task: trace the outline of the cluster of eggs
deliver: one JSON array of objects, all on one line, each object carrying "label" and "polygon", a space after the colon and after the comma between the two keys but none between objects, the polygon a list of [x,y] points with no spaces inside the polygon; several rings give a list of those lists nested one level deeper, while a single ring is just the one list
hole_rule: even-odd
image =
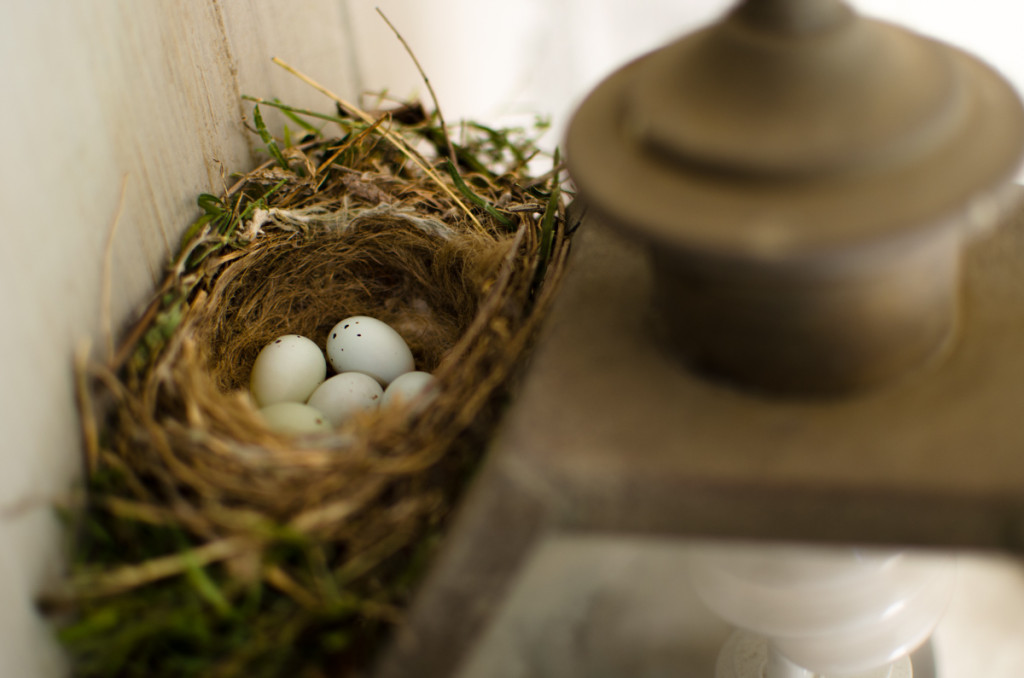
[{"label": "cluster of eggs", "polygon": [[[315,342],[301,335],[286,335],[277,338],[262,349],[253,365],[250,378],[250,391],[269,427],[279,433],[298,434],[330,431],[359,413],[401,401],[421,405],[434,395],[434,377],[427,372],[415,371],[413,355],[399,333],[385,323],[367,316],[352,316],[336,324],[329,334],[326,343],[326,357]],[[327,361],[337,374],[327,379]]]}]

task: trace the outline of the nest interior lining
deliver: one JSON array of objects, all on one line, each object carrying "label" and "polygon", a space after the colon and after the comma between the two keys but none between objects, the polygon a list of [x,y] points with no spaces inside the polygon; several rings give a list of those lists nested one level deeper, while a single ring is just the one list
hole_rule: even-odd
[{"label": "nest interior lining", "polygon": [[342,230],[325,231],[313,239],[285,233],[269,239],[263,246],[232,263],[220,276],[193,325],[199,342],[209,351],[208,369],[223,392],[247,388],[249,370],[261,348],[274,338],[287,333],[303,334],[324,347],[329,330],[344,317],[367,314],[393,326],[411,347],[418,370],[434,372],[476,316],[481,293],[493,280],[499,263],[506,255],[512,239],[493,239],[471,234],[432,234],[398,214],[375,214],[356,218]]}]

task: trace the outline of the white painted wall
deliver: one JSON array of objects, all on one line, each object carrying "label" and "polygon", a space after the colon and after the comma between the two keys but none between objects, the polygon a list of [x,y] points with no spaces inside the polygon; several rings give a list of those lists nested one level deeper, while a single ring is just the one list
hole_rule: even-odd
[{"label": "white painted wall", "polygon": [[220,190],[224,172],[248,168],[260,159],[242,125],[241,93],[281,98],[299,105],[330,108],[324,98],[268,62],[274,54],[315,73],[324,83],[348,95],[356,91],[344,5],[340,0],[264,3],[247,0],[185,0],[142,2],[135,0],[16,0],[5,3],[0,25],[0,139],[0,482],[0,677],[37,678],[60,675],[62,665],[45,628],[33,613],[32,594],[59,566],[50,502],[77,472],[79,443],[71,380],[71,350],[81,339],[99,339],[100,278],[105,240],[117,205],[122,177],[127,177],[124,211],[113,247],[113,316],[119,324],[131,316],[162,276],[162,265],[186,225],[197,216],[194,201],[198,192]]},{"label": "white painted wall", "polygon": [[[39,678],[60,675],[63,664],[31,606],[32,592],[57,570],[56,534],[48,506],[76,473],[79,444],[70,370],[73,347],[83,338],[99,339],[100,279],[104,245],[123,177],[127,177],[125,207],[113,249],[113,316],[118,325],[130,317],[161,276],[161,265],[195,212],[195,194],[220,189],[225,171],[251,166],[260,159],[241,124],[240,93],[273,96],[307,107],[328,107],[320,96],[269,64],[269,56],[279,55],[338,91],[353,96],[360,80],[369,89],[388,87],[399,97],[423,89],[410,61],[372,9],[378,3],[405,34],[428,71],[450,118],[469,116],[493,119],[519,113],[548,113],[556,122],[553,144],[572,106],[595,82],[621,62],[719,14],[730,0],[296,0],[287,3],[252,0],[7,0],[0,23],[0,378],[0,677]],[[1024,88],[1024,51],[1017,47],[1023,9],[1001,0],[861,0],[856,4],[867,12],[901,21],[965,46],[993,62]]]}]

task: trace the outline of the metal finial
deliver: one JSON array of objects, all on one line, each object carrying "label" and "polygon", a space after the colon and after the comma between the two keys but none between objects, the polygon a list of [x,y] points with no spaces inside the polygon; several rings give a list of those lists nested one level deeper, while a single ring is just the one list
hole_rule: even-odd
[{"label": "metal finial", "polygon": [[959,250],[978,224],[977,214],[997,215],[1024,148],[1024,111],[1012,88],[988,66],[955,49],[897,27],[861,17],[836,0],[749,0],[710,26],[630,64],[604,81],[581,106],[570,127],[566,149],[570,172],[597,215],[651,244],[658,280],[658,313],[679,353],[700,368],[757,388],[800,393],[845,391],[871,385],[926,364],[952,341],[956,324]]}]

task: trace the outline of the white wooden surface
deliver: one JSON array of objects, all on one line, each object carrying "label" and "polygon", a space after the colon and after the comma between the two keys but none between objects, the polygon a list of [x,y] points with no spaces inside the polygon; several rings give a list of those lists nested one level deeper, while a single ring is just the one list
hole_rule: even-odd
[{"label": "white wooden surface", "polygon": [[0,173],[0,487],[0,677],[39,678],[62,675],[62,663],[31,605],[32,592],[54,575],[60,563],[49,505],[78,470],[79,440],[70,379],[73,347],[82,339],[99,340],[100,279],[105,239],[117,207],[122,177],[127,177],[124,211],[113,246],[113,316],[119,324],[131,316],[149,294],[181,232],[198,213],[193,201],[200,191],[218,192],[228,171],[248,168],[261,159],[241,122],[252,106],[240,103],[239,93],[280,98],[298,105],[329,110],[330,102],[268,62],[275,54],[312,73],[330,87],[350,95],[356,91],[344,2],[335,0],[270,3],[249,0],[93,1],[17,0],[5,3],[0,25],[0,129],[3,133]]},{"label": "white wooden surface", "polygon": [[[250,107],[239,102],[239,93],[273,96],[313,109],[330,107],[319,95],[268,63],[277,54],[344,94],[385,87],[398,96],[424,91],[414,67],[373,10],[378,3],[405,34],[431,76],[450,119],[544,113],[554,116],[553,146],[574,103],[615,65],[717,15],[731,0],[378,0],[295,0],[287,3],[250,0],[8,0],[0,17],[0,395],[0,677],[47,678],[63,673],[63,663],[31,606],[32,593],[56,572],[60,562],[49,502],[65,489],[78,468],[79,442],[71,386],[71,356],[77,341],[102,338],[99,324],[101,260],[123,177],[127,177],[124,211],[113,247],[113,317],[118,325],[130,317],[161,276],[161,266],[185,226],[196,216],[195,194],[221,188],[225,171],[249,167],[261,159],[240,121]],[[1024,53],[1017,45],[1023,9],[1001,0],[857,0],[854,4],[868,12],[909,24],[975,50],[1024,85]]]},{"label": "white wooden surface", "polygon": [[[458,678],[661,678],[671,677],[712,678],[719,651],[733,628],[715,616],[697,596],[687,576],[689,551],[700,546],[680,540],[612,538],[595,535],[570,535],[547,539],[527,561],[520,579],[514,583],[505,607],[457,674]],[[935,671],[921,669],[922,678],[1020,678],[1024,673],[1024,650],[1020,641],[1024,630],[1024,568],[1018,560],[993,554],[963,553],[957,557],[956,587],[945,615],[933,636]]]}]

